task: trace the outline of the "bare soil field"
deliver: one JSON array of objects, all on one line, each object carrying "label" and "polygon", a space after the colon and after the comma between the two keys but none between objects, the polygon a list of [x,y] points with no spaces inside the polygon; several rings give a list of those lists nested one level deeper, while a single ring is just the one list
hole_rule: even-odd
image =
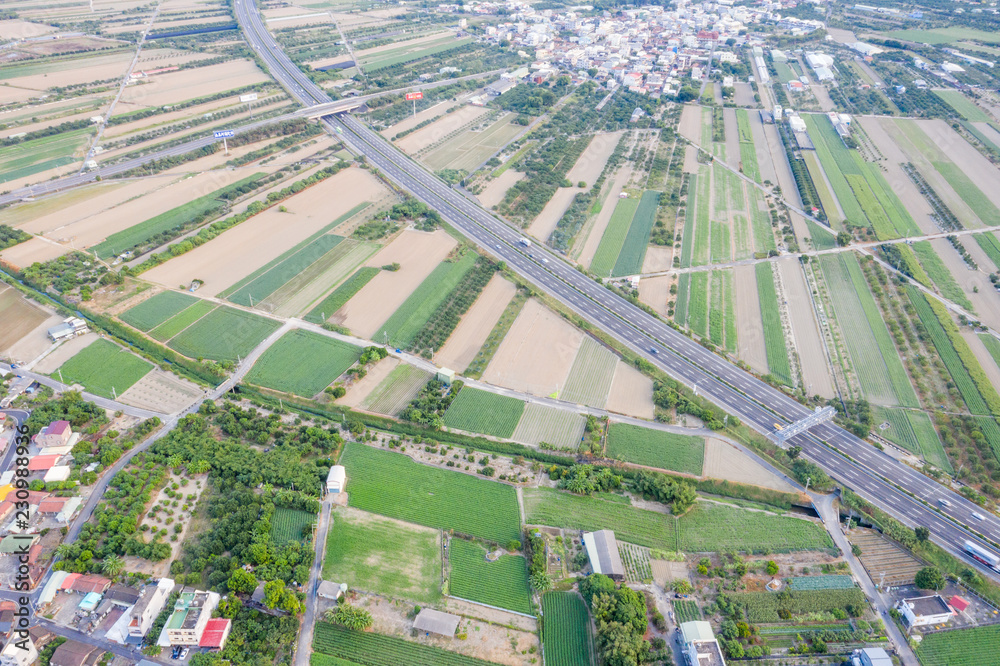
[{"label": "bare soil field", "polygon": [[[318,231],[359,203],[378,197],[382,189],[381,183],[368,171],[351,167],[282,202],[289,212],[284,213],[276,206],[227,231],[217,238],[144,273],[145,279],[172,287],[196,279],[204,280],[203,291],[209,295],[215,295]],[[282,233],[274,234],[279,227]]]},{"label": "bare soil field", "polygon": [[744,82],[735,82],[735,102],[737,106],[744,107],[753,107],[757,106],[757,102],[755,101],[753,88],[751,84]]},{"label": "bare soil field", "polygon": [[[524,128],[512,122],[515,114],[505,113],[486,127],[468,129],[434,149],[424,157],[423,161],[431,168],[437,170],[448,168],[469,171],[473,171],[509,143],[519,134],[523,132]],[[483,119],[482,124],[488,123],[489,119]]]},{"label": "bare soil field", "polygon": [[348,328],[353,334],[363,338],[370,338],[458,243],[441,229],[430,233],[407,229],[368,261],[366,265],[379,266],[394,263],[400,263],[399,271],[382,271],[369,282],[329,320],[333,323]]},{"label": "bare soil field", "polygon": [[655,406],[653,402],[653,381],[633,367],[619,360],[616,365],[615,373],[605,408],[610,411],[633,417],[652,420],[655,416]]},{"label": "bare soil field", "polygon": [[753,458],[727,442],[710,437],[706,439],[705,457],[703,473],[706,477],[748,484],[786,492],[796,492],[796,488]]},{"label": "bare soil field", "polygon": [[[109,127],[105,131],[103,136],[109,140],[168,124],[187,120],[236,106],[238,102],[234,103],[233,98],[226,98],[190,107],[177,111],[160,114],[139,120]],[[143,108],[141,105],[131,104],[118,104],[116,108],[115,116],[119,116],[128,112]],[[266,100],[269,96],[263,96],[260,101]]]},{"label": "bare soil field", "polygon": [[575,186],[578,181],[584,181],[588,188],[592,186],[603,170],[605,165],[617,146],[624,132],[619,131],[615,132],[596,134],[566,176]]},{"label": "bare soil field", "polygon": [[1000,133],[991,125],[985,122],[977,122],[971,124],[996,145],[1000,146]]},{"label": "bare soil field", "polygon": [[673,280],[672,276],[659,276],[657,277],[641,279],[639,285],[639,297],[640,301],[648,305],[661,315],[666,317],[667,309],[667,301],[672,297],[669,291],[670,285]]},{"label": "bare soil field", "polygon": [[54,27],[40,23],[36,23],[19,19],[0,20],[0,39],[13,41],[48,34],[57,30]]},{"label": "bare soil field", "polygon": [[0,289],[0,350],[8,349],[28,334],[48,318],[49,313],[34,303],[25,299],[17,289],[3,285]]},{"label": "bare soil field", "polygon": [[876,145],[886,159],[879,164],[887,169],[884,176],[921,230],[927,233],[937,233],[939,230],[931,217],[933,210],[914,183],[903,171],[900,164],[911,161],[886,132],[880,119],[868,117],[858,117],[858,121],[869,137]]},{"label": "bare soil field", "polygon": [[308,11],[304,13],[299,13],[295,16],[284,18],[274,19],[268,23],[275,28],[285,28],[306,26],[311,25],[332,23],[331,17],[326,13],[318,13],[314,11]]},{"label": "bare soil field", "polygon": [[363,378],[346,387],[347,393],[338,403],[354,409],[359,407],[365,399],[401,362],[398,358],[390,356],[377,363]]},{"label": "bare soil field", "polygon": [[40,96],[42,92],[38,90],[34,89],[11,85],[0,85],[0,105],[5,105],[26,102]]},{"label": "bare soil field", "polygon": [[822,111],[827,112],[835,110],[836,107],[825,85],[813,83],[809,87],[811,91],[817,100]]},{"label": "bare soil field", "polygon": [[[776,180],[770,179],[781,187],[782,196],[788,200],[797,207],[801,208],[802,205],[780,136],[778,134],[777,128],[773,125],[763,125],[763,131],[766,138],[766,144],[758,144],[755,137],[755,147],[759,155],[769,151],[770,160],[765,157],[759,160],[761,168],[762,179],[766,178],[765,173],[764,162],[770,161]],[[765,145],[767,146],[767,151],[762,150]]]},{"label": "bare soil field", "polygon": [[53,373],[72,357],[100,338],[97,333],[91,332],[84,335],[73,338],[62,343],[32,368],[32,371],[43,374],[49,374]]},{"label": "bare soil field", "polygon": [[1000,188],[996,188],[997,176],[997,169],[973,147],[960,136],[942,119],[913,120],[928,136],[948,158],[961,168],[969,178],[995,205],[1000,206]]},{"label": "bare soil field", "polygon": [[726,162],[732,167],[738,170],[741,162],[741,155],[739,145],[739,133],[735,108],[726,108],[723,115],[725,132],[726,158]]},{"label": "bare soil field", "polygon": [[960,328],[963,337],[969,345],[990,381],[995,388],[1000,392],[1000,368],[987,349],[980,338],[972,331],[965,327]]},{"label": "bare soil field", "polygon": [[[390,139],[400,132],[407,130],[427,120],[446,113],[450,109],[455,107],[458,104],[450,101],[444,101],[418,112],[415,116],[411,115],[397,123],[381,131],[381,133],[385,138]],[[349,54],[345,59],[350,59]],[[413,133],[416,135],[419,131]]]},{"label": "bare soil field", "polygon": [[72,248],[42,238],[37,237],[4,250],[0,255],[1,260],[18,268],[23,268],[29,266],[35,262],[46,262],[70,252]]},{"label": "bare soil field", "polygon": [[736,303],[737,321],[739,329],[739,357],[753,369],[763,374],[769,373],[766,357],[766,352],[755,270],[753,266],[739,266],[734,269],[736,293],[735,299]]},{"label": "bare soil field", "polygon": [[[402,51],[409,48],[438,40],[452,35],[451,31],[441,31],[408,40],[394,42],[377,47],[365,50],[356,51],[356,56],[362,61],[374,54],[398,49]],[[338,20],[335,14],[335,20]]]},{"label": "bare soil field", "polygon": [[697,160],[698,151],[694,146],[686,145],[685,148],[683,169],[685,173],[692,174],[697,174],[700,169]]},{"label": "bare soil field", "polygon": [[425,127],[410,134],[396,142],[397,147],[409,154],[416,153],[441,140],[467,123],[471,122],[485,115],[490,110],[480,107],[466,105],[444,116]]},{"label": "bare soil field", "polygon": [[489,208],[493,207],[502,201],[507,191],[515,184],[524,178],[524,173],[509,168],[500,175],[492,180],[477,197],[483,206]]},{"label": "bare soil field", "polygon": [[72,115],[62,116],[34,123],[23,125],[17,125],[1,130],[0,131],[0,138],[7,138],[14,134],[18,134],[23,132],[29,133],[65,123],[86,120],[95,115],[95,111],[91,110]]},{"label": "bare soil field", "polygon": [[648,245],[642,268],[642,273],[665,271],[671,268],[674,251],[672,247],[668,246]]},{"label": "bare soil field", "polygon": [[838,28],[829,28],[827,31],[834,41],[841,43],[853,43],[858,41],[854,32],[849,30]]},{"label": "bare soil field", "polygon": [[583,333],[535,299],[529,299],[498,349],[482,378],[485,382],[540,396],[547,396],[563,388],[583,338]]},{"label": "bare soil field", "polygon": [[[942,260],[974,307],[976,316],[989,326],[995,330],[1000,327],[1000,294],[994,288],[988,278],[988,274],[979,270],[971,270],[956,250],[946,238],[938,238],[930,241],[935,250]],[[966,237],[963,241],[964,246],[978,245],[975,241]]]},{"label": "bare soil field", "polygon": [[700,145],[702,128],[701,126],[702,120],[701,107],[693,104],[689,104],[684,106],[678,128],[679,133],[696,145]]},{"label": "bare soil field", "polygon": [[31,362],[51,347],[52,343],[47,334],[48,329],[60,323],[64,319],[58,314],[49,314],[42,322],[7,349],[0,349],[3,353],[13,361],[23,365]]},{"label": "bare soil field", "polygon": [[204,391],[196,385],[159,368],[155,368],[118,397],[120,402],[140,408],[167,414],[179,411],[192,404],[195,400],[204,397]]},{"label": "bare soil field", "polygon": [[43,91],[51,87],[62,87],[96,81],[120,78],[124,75],[133,57],[131,51],[83,58],[77,62],[67,61],[45,66],[45,72],[6,80],[13,86]]},{"label": "bare soil field", "polygon": [[[586,238],[579,256],[579,263],[589,268],[619,199],[619,195],[628,182],[632,175],[631,163],[626,162],[617,170],[611,183],[610,190],[595,221]],[[576,242],[579,242],[579,235]]]},{"label": "bare soil field", "polygon": [[571,204],[576,194],[587,191],[576,187],[569,188],[558,188],[553,196],[527,229],[529,234],[544,243],[556,228],[559,221]]},{"label": "bare soil field", "polygon": [[435,364],[462,372],[471,363],[516,292],[516,286],[499,275],[494,275],[486,286],[479,297],[462,318],[452,334],[434,358]]},{"label": "bare soil field", "polygon": [[334,56],[315,60],[305,61],[305,64],[315,69],[317,69],[331,65],[352,60],[349,52]]},{"label": "bare soil field", "polygon": [[128,86],[122,96],[122,100],[128,102],[145,106],[158,106],[170,104],[252,84],[268,81],[268,76],[258,69],[254,62],[247,60],[235,60],[216,65],[172,72],[158,75],[145,79],[145,83]]},{"label": "bare soil field", "polygon": [[831,398],[835,395],[833,383],[823,347],[824,343],[814,317],[807,284],[799,261],[793,258],[777,261],[777,267],[780,272],[785,291],[785,297],[789,303],[798,305],[789,308],[792,330],[801,362],[804,384],[809,395],[819,395],[826,398]]},{"label": "bare soil field", "polygon": [[752,136],[754,141],[754,147],[758,157],[758,163],[762,181],[776,182],[776,172],[771,158],[771,154],[768,149],[768,139],[758,113],[750,112],[749,116]]}]

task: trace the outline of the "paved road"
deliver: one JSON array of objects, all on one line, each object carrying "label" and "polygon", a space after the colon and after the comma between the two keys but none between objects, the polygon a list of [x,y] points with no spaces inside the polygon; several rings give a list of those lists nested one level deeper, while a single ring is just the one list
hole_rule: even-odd
[{"label": "paved road", "polygon": [[316,555],[310,573],[305,604],[305,612],[302,620],[295,657],[295,666],[309,666],[311,649],[315,624],[318,599],[318,587],[322,570],[323,559],[331,515],[332,503],[324,500],[321,505],[319,520],[317,527],[314,545],[316,550]]},{"label": "paved road", "polygon": [[[545,247],[522,248],[517,231],[456,192],[359,121],[347,115],[324,119],[324,123],[390,179],[436,210],[461,233],[506,262],[509,267],[600,330],[645,359],[763,434],[773,432],[775,423],[790,423],[810,415],[810,409],[699,345],[676,330],[588,278]],[[909,526],[926,525],[937,543],[998,581],[1000,574],[964,557],[960,544],[966,539],[976,540],[986,548],[1000,542],[1000,518],[990,515],[981,523],[970,516],[978,507],[963,497],[902,464],[834,424],[828,422],[792,439],[789,443],[803,447],[804,454],[837,479]],[[326,101],[326,93],[312,82],[288,59],[264,27],[257,10],[246,0],[236,0],[236,16],[247,39],[269,67],[272,75],[302,104],[313,105]],[[962,524],[972,525],[992,543],[980,539]],[[942,497],[950,502],[944,513],[937,508]]]}]

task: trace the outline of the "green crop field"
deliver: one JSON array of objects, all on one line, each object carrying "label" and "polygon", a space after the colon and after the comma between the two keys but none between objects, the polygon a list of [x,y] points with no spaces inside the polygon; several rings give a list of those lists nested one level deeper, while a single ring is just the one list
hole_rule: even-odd
[{"label": "green crop field", "polygon": [[943,296],[969,311],[974,309],[968,298],[942,260],[938,255],[929,241],[920,241],[912,243],[912,248],[924,270]]},{"label": "green crop field", "polygon": [[774,280],[773,265],[769,263],[758,263],[755,268],[760,309],[765,340],[765,349],[770,374],[786,384],[792,385],[791,371],[783,327],[782,325]]},{"label": "green crop field", "polygon": [[838,609],[844,609],[850,604],[862,610],[867,604],[867,600],[860,588],[854,587],[850,589],[826,590],[809,590],[790,592],[786,595],[779,595],[769,592],[753,592],[734,594],[730,596],[730,600],[745,610],[750,623],[776,623],[780,621],[779,610],[786,610],[794,617],[820,612],[828,612]]},{"label": "green crop field", "polygon": [[233,361],[248,354],[274,331],[281,327],[279,322],[227,307],[220,307],[198,321],[171,340],[168,346],[182,354],[194,359],[203,358],[218,361],[226,360]]},{"label": "green crop field", "polygon": [[345,507],[336,507],[332,514],[332,523],[328,533],[322,574],[324,579],[347,583],[350,587],[398,598],[409,599],[423,603],[434,603],[440,600],[442,560],[439,531]]},{"label": "green crop field", "polygon": [[855,585],[853,579],[850,575],[839,575],[830,574],[824,575],[789,578],[787,581],[788,585],[788,589],[797,591],[802,590],[846,589],[852,589]]},{"label": "green crop field", "polygon": [[565,401],[584,404],[592,407],[603,408],[606,403],[614,376],[617,363],[617,356],[590,336],[585,336],[572,365],[564,388],[558,397]]},{"label": "green crop field", "polygon": [[725,347],[727,351],[735,354],[738,350],[738,340],[735,296],[734,271],[728,270],[722,273],[724,289],[724,296],[723,300],[725,315]]},{"label": "green crop field", "polygon": [[611,457],[633,463],[701,476],[703,470],[705,438],[677,434],[621,423],[614,423],[609,428],[607,438],[607,454]]},{"label": "green crop field", "polygon": [[693,217],[690,212],[692,207],[688,207],[686,218],[687,222],[696,221],[692,265],[705,265],[709,262],[711,224],[710,217],[710,209],[712,190],[712,171],[706,166],[701,166],[699,173],[697,199]]},{"label": "green crop field", "polygon": [[950,90],[933,90],[932,92],[966,119],[971,122],[991,122],[991,117],[960,91]]},{"label": "green crop field", "polygon": [[762,182],[752,134],[752,131],[748,111],[744,109],[737,109],[736,114],[739,137],[740,157],[742,172],[748,177],[758,183]]},{"label": "green crop field", "polygon": [[311,512],[277,507],[271,521],[271,538],[274,543],[280,546],[289,541],[302,542],[307,529],[316,523],[317,515]]},{"label": "green crop field", "polygon": [[754,239],[757,249],[761,251],[768,251],[776,248],[776,244],[769,214],[764,210],[761,209],[762,202],[760,193],[752,189],[751,204],[751,209]]},{"label": "green crop field", "polygon": [[838,225],[843,222],[843,218],[839,214],[835,199],[824,179],[822,168],[815,152],[816,151],[803,151],[803,158],[811,178],[815,186],[821,202],[823,209],[831,223]]},{"label": "green crop field", "polygon": [[890,423],[890,428],[884,431],[877,431],[881,436],[924,458],[928,462],[949,473],[953,471],[942,444],[929,415],[923,412],[893,408],[879,408],[877,411],[878,417]]},{"label": "green crop field", "polygon": [[677,619],[678,624],[691,621],[697,621],[702,620],[702,615],[696,601],[690,600],[675,600],[672,602]]},{"label": "green crop field", "polygon": [[651,232],[655,222],[657,210],[659,203],[660,192],[654,191],[645,191],[634,214],[622,247],[613,268],[612,275],[617,276],[639,274],[642,270],[642,266],[649,242]]},{"label": "green crop field", "polygon": [[370,58],[361,55],[361,63],[367,72],[372,73],[387,68],[410,63],[420,59],[439,55],[473,42],[471,38],[456,40],[451,37],[447,37],[442,40],[427,43],[416,49],[412,45],[387,51],[372,54]]},{"label": "green crop field", "polygon": [[215,303],[205,300],[198,301],[153,329],[148,334],[158,341],[166,342],[218,307]]},{"label": "green crop field", "polygon": [[230,294],[228,298],[231,302],[250,307],[260,303],[311,265],[325,256],[345,239],[341,236],[327,234],[319,237],[246,285]]},{"label": "green crop field", "polygon": [[74,163],[74,155],[78,150],[82,153],[92,135],[92,130],[88,128],[56,134],[15,144],[11,146],[5,146],[0,157],[0,183],[4,183],[55,168]]},{"label": "green crop field", "polygon": [[148,332],[196,302],[196,298],[185,293],[170,291],[164,291],[124,311],[119,317],[124,322],[144,332]]},{"label": "green crop field", "polygon": [[780,552],[834,548],[832,540],[820,524],[799,518],[772,515],[767,513],[707,502],[699,502],[678,521],[678,550],[685,552],[715,552],[729,550],[752,552]]},{"label": "green crop field", "polygon": [[674,519],[666,514],[637,508],[625,503],[578,495],[546,488],[526,488],[522,491],[527,524],[544,525],[590,531],[605,529],[614,530],[619,540],[649,547],[667,550],[677,550]]},{"label": "green crop field", "polygon": [[882,34],[887,38],[904,40],[934,45],[954,43],[967,40],[973,40],[988,43],[1000,43],[1000,36],[996,32],[960,26],[948,26],[928,29],[908,29],[891,31]]},{"label": "green crop field", "polygon": [[1000,211],[997,207],[968,176],[958,165],[951,161],[939,160],[932,163],[935,169],[940,173],[959,196],[971,208],[984,224],[991,226],[1000,225]]},{"label": "green crop field", "polygon": [[718,271],[711,272],[711,287],[709,317],[709,337],[712,343],[718,346],[724,346],[724,335],[725,331],[724,322],[725,316],[723,299],[724,293],[722,273]]},{"label": "green crop field", "polygon": [[511,540],[520,538],[519,513],[514,487],[464,474],[418,464],[405,455],[377,450],[362,444],[347,443],[340,462],[346,467],[351,481],[349,497],[351,506],[407,521],[444,529],[453,529],[457,532],[505,544]]},{"label": "green crop field", "polygon": [[432,377],[429,373],[407,363],[401,363],[367,395],[362,403],[363,408],[370,411],[388,416],[395,416],[401,411],[415,398],[419,391]]},{"label": "green crop field", "polygon": [[87,391],[106,398],[113,398],[120,395],[146,375],[152,368],[151,364],[106,339],[99,339],[87,346],[65,362],[52,376],[70,385],[78,383],[84,386]]},{"label": "green crop field", "polygon": [[524,411],[525,403],[517,399],[468,387],[462,389],[444,415],[444,422],[447,427],[508,439],[513,433]]},{"label": "green crop field", "polygon": [[719,221],[713,220],[711,223],[711,259],[712,263],[721,263],[728,262],[731,258],[731,236],[729,224]]},{"label": "green crop field", "polygon": [[548,666],[592,666],[594,659],[593,641],[589,616],[584,602],[575,592],[549,591],[542,596],[542,609],[545,620],[542,629],[542,634],[545,662]]},{"label": "green crop field", "polygon": [[526,561],[522,556],[502,555],[496,562],[487,562],[486,550],[479,544],[458,538],[449,541],[448,558],[450,566],[449,593],[455,596],[533,616]]},{"label": "green crop field", "polygon": [[1000,341],[991,335],[986,333],[983,333],[978,336],[984,345],[996,364],[1000,367]]},{"label": "green crop field", "polygon": [[600,277],[610,276],[623,247],[634,216],[639,206],[639,200],[634,198],[625,198],[617,201],[614,211],[602,236],[590,267],[591,272]]},{"label": "green crop field", "polygon": [[696,334],[702,336],[708,335],[708,292],[710,273],[706,272],[691,273],[690,290],[687,309],[687,319],[688,327]]},{"label": "green crop field", "polygon": [[428,321],[475,264],[478,255],[469,251],[460,260],[442,262],[431,273],[389,318],[375,334],[372,339],[379,341],[387,340],[396,347],[407,347]]},{"label": "green crop field", "polygon": [[684,227],[682,233],[682,242],[680,256],[680,267],[685,268],[692,266],[695,230],[695,215],[691,212],[697,210],[697,194],[699,179],[698,174],[691,174],[688,181],[687,208]]},{"label": "green crop field", "polygon": [[775,61],[774,66],[777,73],[777,77],[780,82],[784,84],[788,83],[790,81],[798,80],[798,77],[786,62]]},{"label": "green crop field", "polygon": [[377,267],[366,267],[358,268],[354,274],[332,292],[303,318],[314,323],[323,323],[360,291],[381,269]]},{"label": "green crop field", "polygon": [[916,396],[878,308],[869,290],[856,257],[844,253],[836,256],[828,255],[819,259],[829,291],[836,319],[843,333],[843,339],[849,351],[863,391],[867,399],[878,404],[920,407]]},{"label": "green crop field", "polygon": [[253,366],[245,380],[250,383],[308,398],[319,393],[341,375],[359,359],[362,350],[356,346],[310,331],[294,330],[287,333],[267,349]]},{"label": "green crop field", "polygon": [[678,286],[674,312],[674,319],[677,324],[684,327],[688,326],[688,308],[690,301],[690,273],[683,273],[679,276],[677,286]]},{"label": "green crop field", "polygon": [[980,234],[975,234],[973,237],[987,255],[996,268],[1000,268],[1000,241],[994,232],[987,232]]},{"label": "green crop field", "polygon": [[997,648],[1000,644],[1000,625],[991,625],[966,629],[926,634],[916,650],[920,663],[926,666],[1000,666],[1000,652]]},{"label": "green crop field", "polygon": [[91,248],[92,252],[105,259],[115,256],[151,239],[159,234],[189,223],[200,216],[212,216],[224,210],[226,204],[222,197],[264,176],[264,172],[259,172],[160,214],[107,237],[104,241]]},{"label": "green crop field", "polygon": [[[489,662],[432,646],[372,632],[353,631],[325,622],[316,622],[313,650],[319,654],[312,657],[330,655],[363,666],[496,666]],[[318,661],[311,662],[313,666],[335,666],[328,662]]]},{"label": "green crop field", "polygon": [[533,403],[528,403],[511,439],[534,446],[543,442],[559,447],[578,447],[585,432],[586,417],[573,412],[547,407]]}]

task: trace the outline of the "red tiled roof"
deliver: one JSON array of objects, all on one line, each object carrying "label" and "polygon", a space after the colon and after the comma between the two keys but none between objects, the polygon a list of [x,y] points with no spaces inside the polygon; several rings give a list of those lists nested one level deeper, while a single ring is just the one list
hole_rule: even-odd
[{"label": "red tiled roof", "polygon": [[59,513],[63,508],[68,498],[50,497],[41,501],[38,506],[41,513]]},{"label": "red tiled roof", "polygon": [[42,546],[40,542],[34,544],[29,548],[28,559],[28,564],[31,565],[35,564],[38,558],[42,551]]},{"label": "red tiled roof", "polygon": [[48,454],[44,455],[37,455],[30,459],[27,466],[29,471],[46,471],[50,469],[54,466],[60,455],[56,454]]},{"label": "red tiled roof", "polygon": [[199,647],[204,648],[214,648],[221,649],[222,647],[231,622],[229,619],[215,618],[208,621],[199,642]]},{"label": "red tiled roof", "polygon": [[76,573],[69,573],[64,580],[61,586],[61,590],[68,590],[73,589],[73,584],[80,578],[82,574]]},{"label": "red tiled roof", "polygon": [[950,599],[949,603],[957,612],[962,612],[969,606],[969,602],[957,595],[955,595]]},{"label": "red tiled roof", "polygon": [[85,593],[89,593],[94,592],[99,593],[103,593],[111,583],[110,579],[95,575],[82,575],[72,583],[71,589],[78,592]]},{"label": "red tiled roof", "polygon": [[67,420],[53,421],[45,430],[45,434],[52,435],[61,435],[70,429],[70,424]]}]

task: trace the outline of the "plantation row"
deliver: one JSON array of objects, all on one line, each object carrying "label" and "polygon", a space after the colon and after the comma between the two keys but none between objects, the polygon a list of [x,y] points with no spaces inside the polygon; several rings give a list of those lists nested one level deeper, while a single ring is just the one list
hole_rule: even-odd
[{"label": "plantation row", "polygon": [[845,611],[848,615],[859,616],[867,606],[867,600],[860,588],[853,587],[849,589],[833,589],[792,591],[775,594],[770,592],[757,592],[738,594],[727,597],[732,603],[743,610],[751,623],[775,623],[791,617],[820,612]]},{"label": "plantation row", "polygon": [[428,356],[439,350],[457,326],[462,315],[466,313],[479,296],[496,271],[495,265],[487,258],[479,256],[472,269],[468,271],[413,339],[409,346],[412,352]]},{"label": "plantation row", "polygon": [[769,263],[758,263],[755,268],[759,301],[765,340],[765,350],[770,374],[789,386],[793,383],[783,327],[781,320],[774,280],[773,265]]},{"label": "plantation row", "polygon": [[[315,626],[313,649],[320,654],[314,655],[311,662],[313,666],[340,666],[344,663],[334,659],[344,659],[351,663],[366,666],[460,666],[491,665],[489,662],[442,649],[371,632],[352,631],[326,622],[318,622]],[[325,655],[334,658],[325,660]]]}]

